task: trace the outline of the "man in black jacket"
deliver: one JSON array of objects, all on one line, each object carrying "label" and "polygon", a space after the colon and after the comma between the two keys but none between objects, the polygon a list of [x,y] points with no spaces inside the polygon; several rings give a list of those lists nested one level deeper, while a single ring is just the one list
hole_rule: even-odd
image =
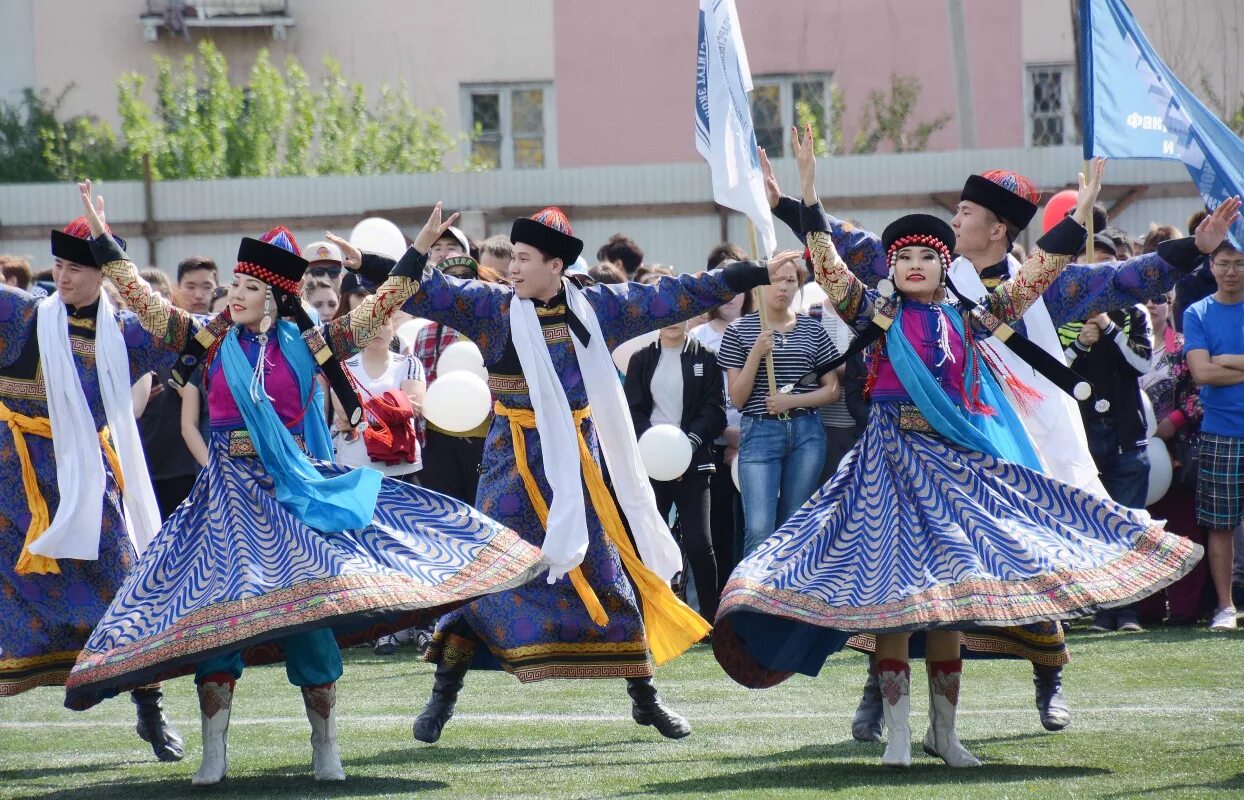
[{"label": "man in black jacket", "polygon": [[715,471],[712,444],[726,426],[722,372],[713,353],[696,340],[688,337],[685,322],[661,329],[659,339],[636,353],[630,360],[626,375],[625,390],[637,437],[654,425],[669,424],[679,427],[690,440],[693,450],[691,462],[682,476],[672,481],[652,481],[659,511],[667,516],[673,506],[677,505],[682,547],[694,577],[701,615],[711,622],[715,616],[719,597],[716,564],[709,527],[710,505],[709,480]]},{"label": "man in black jacket", "polygon": [[[1065,353],[1070,367],[1091,382],[1093,394],[1079,404],[1086,430],[1090,451],[1099,469],[1102,482],[1113,500],[1129,508],[1144,509],[1146,502],[1150,464],[1147,451],[1148,436],[1138,380],[1150,369],[1153,346],[1152,328],[1146,308],[1138,306],[1097,315],[1085,322],[1063,326],[1059,332],[1066,348]],[[1095,616],[1090,631],[1140,631],[1136,603],[1123,608],[1100,612]]]}]

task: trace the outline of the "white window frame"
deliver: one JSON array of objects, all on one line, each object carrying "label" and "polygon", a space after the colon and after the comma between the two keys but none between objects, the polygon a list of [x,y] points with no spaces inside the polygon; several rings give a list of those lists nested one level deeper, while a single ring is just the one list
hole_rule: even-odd
[{"label": "white window frame", "polygon": [[[520,169],[514,165],[514,141],[512,133],[512,94],[516,91],[539,89],[543,92],[544,169],[555,168],[557,164],[556,105],[553,82],[530,82],[469,83],[460,85],[460,103],[462,128],[467,137],[462,146],[462,156],[465,161],[472,155],[472,143],[470,139],[474,131],[471,98],[473,94],[495,93],[499,96],[500,148],[500,170]],[[524,170],[537,168],[523,167]]]},{"label": "white window frame", "polygon": [[[1078,80],[1074,64],[1063,62],[1033,63],[1025,64],[1024,79],[1023,109],[1024,127],[1024,147],[1041,147],[1075,145],[1080,143],[1080,134],[1075,113],[1076,109]],[[1038,144],[1033,141],[1034,131],[1033,111],[1035,95],[1035,75],[1037,71],[1058,71],[1062,73],[1062,95],[1064,139],[1060,145]]]},{"label": "white window frame", "polygon": [[[782,122],[782,131],[788,131],[795,123],[795,104],[793,96],[793,84],[819,80],[824,83],[824,94],[823,101],[826,114],[825,122],[826,128],[816,133],[818,139],[824,139],[832,125],[832,100],[833,74],[829,72],[810,72],[802,73],[780,74],[753,76],[753,89],[768,86],[779,86],[779,112]],[[783,157],[793,157],[788,150],[789,144],[783,136]]]}]

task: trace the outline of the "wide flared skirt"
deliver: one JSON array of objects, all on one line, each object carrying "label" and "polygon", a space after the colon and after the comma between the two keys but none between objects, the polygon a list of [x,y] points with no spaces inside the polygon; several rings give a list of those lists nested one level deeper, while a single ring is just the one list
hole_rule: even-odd
[{"label": "wide flared skirt", "polygon": [[[240,650],[248,666],[284,659],[279,640],[296,631],[332,627],[343,647],[376,635],[377,630],[423,624],[477,597],[521,585],[539,574],[540,553],[509,529],[459,501],[392,479],[383,479],[371,526],[329,534],[308,527],[274,499],[271,482],[258,458],[230,458],[225,442],[214,438],[211,457],[188,498],[169,519],[137,564],[88,640],[68,680],[66,706],[84,709],[116,691],[194,671],[195,664],[210,656]],[[347,470],[322,462],[312,462],[326,478]]]},{"label": "wide flared skirt", "polygon": [[[592,502],[585,504],[588,545],[580,570],[608,616],[608,623],[597,626],[567,576],[550,585],[543,579],[527,583],[513,590],[487,595],[445,616],[438,625],[426,658],[434,663],[469,663],[473,669],[503,669],[525,683],[554,679],[651,677],[653,668],[640,600],[617,550],[605,532]],[[484,513],[507,524],[532,545],[542,545],[545,532],[517,469],[514,445],[507,426],[488,438],[477,505]],[[527,459],[530,465],[541,465],[542,447],[537,431],[524,430]],[[545,502],[553,494],[541,469],[532,470]],[[582,422],[590,448],[601,458],[590,419]]]},{"label": "wide flared skirt", "polygon": [[842,648],[853,634],[1016,626],[1055,621],[1129,603],[1163,588],[1190,570],[1203,554],[1199,545],[1164,530],[1143,511],[1133,511],[1027,468],[954,445],[936,434],[911,429],[912,421],[898,404],[875,403],[866,433],[835,475],[803,508],[734,571],[723,593],[714,636],[714,651],[727,673],[746,686],[769,686],[796,672],[815,675],[829,655]]}]

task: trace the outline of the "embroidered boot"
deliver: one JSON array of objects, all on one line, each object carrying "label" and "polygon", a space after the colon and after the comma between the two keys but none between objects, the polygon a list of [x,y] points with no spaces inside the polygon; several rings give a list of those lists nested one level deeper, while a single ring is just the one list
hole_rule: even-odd
[{"label": "embroidered boot", "polygon": [[438,741],[446,723],[453,717],[458,695],[464,684],[464,678],[470,663],[469,660],[463,660],[461,664],[448,667],[444,661],[437,665],[432,696],[421,713],[416,719],[413,726],[413,735],[416,740],[430,744]]},{"label": "embroidered boot", "polygon": [[851,732],[854,739],[863,742],[881,742],[884,725],[882,702],[876,666],[876,657],[870,657],[868,675],[861,698],[853,719]]},{"label": "embroidered boot", "polygon": [[314,778],[318,781],[344,781],[346,777],[341,763],[337,741],[335,709],[336,699],[335,682],[323,686],[303,687],[302,692],[307,715],[312,729],[311,739]]},{"label": "embroidered boot", "polygon": [[691,734],[691,725],[685,718],[665,706],[656,689],[651,677],[627,679],[627,690],[632,700],[632,714],[634,721],[642,725],[653,725],[663,736],[673,739],[683,738]]},{"label": "embroidered boot", "polygon": [[907,662],[885,659],[878,662],[877,667],[885,727],[889,730],[886,748],[882,758],[883,765],[894,767],[908,767],[911,763],[910,696],[910,670]]},{"label": "embroidered boot", "polygon": [[1036,704],[1042,725],[1047,731],[1056,732],[1068,727],[1071,721],[1071,711],[1062,690],[1062,666],[1051,667],[1034,664],[1034,684],[1036,688]]},{"label": "embroidered boot", "polygon": [[162,690],[158,685],[135,690],[130,694],[137,710],[136,734],[144,741],[151,745],[154,753],[160,761],[173,762],[182,760],[184,756],[184,744],[181,736],[164,714],[162,706]]},{"label": "embroidered boot", "polygon": [[224,780],[227,772],[227,734],[235,685],[233,680],[223,681],[205,681],[197,687],[201,714],[202,736],[202,759],[200,767],[192,779],[192,785],[212,785]]},{"label": "embroidered boot", "polygon": [[955,724],[957,704],[961,682],[962,660],[955,660],[926,662],[929,681],[930,709],[930,724],[923,741],[923,749],[929,755],[942,758],[950,767],[981,767],[981,761],[964,748],[958,739]]}]

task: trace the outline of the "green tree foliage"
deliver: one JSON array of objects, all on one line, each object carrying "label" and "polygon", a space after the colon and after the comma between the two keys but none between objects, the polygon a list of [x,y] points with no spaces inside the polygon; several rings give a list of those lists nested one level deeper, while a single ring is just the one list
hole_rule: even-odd
[{"label": "green tree foliage", "polygon": [[[364,86],[346,79],[338,62],[326,58],[324,79],[314,88],[304,68],[291,56],[282,69],[272,63],[266,50],[260,51],[244,85],[232,84],[226,59],[210,40],[203,40],[196,53],[176,62],[156,56],[154,79],[128,72],[117,81],[117,104],[123,143],[108,125],[90,117],[77,117],[61,124],[55,116],[60,102],[28,90],[21,105],[0,104],[0,182],[65,180],[87,175],[107,179],[141,177],[145,157],[155,179],[192,179],[339,174],[352,175],[441,171],[446,152],[458,142],[445,131],[441,113],[421,110],[412,102],[406,85],[380,87],[375,104],[370,106]],[[150,82],[154,104],[144,96]]]},{"label": "green tree foliage", "polygon": [[925,150],[931,135],[945,126],[950,120],[950,114],[943,114],[931,121],[913,123],[912,119],[920,93],[920,82],[916,77],[892,74],[889,93],[878,90],[870,92],[860,117],[860,123],[850,151],[857,154],[875,153],[882,144],[889,144],[892,152],[917,152]]},{"label": "green tree foliage", "polygon": [[831,85],[828,106],[799,99],[795,100],[795,122],[800,128],[809,123],[818,131],[824,131],[816,140],[816,155],[821,157],[833,154],[870,154],[887,144],[893,152],[925,151],[931,135],[945,126],[950,118],[950,114],[943,114],[931,121],[913,123],[913,117],[920,92],[920,81],[917,77],[892,74],[889,92],[876,90],[869,94],[862,109],[854,138],[848,144],[844,131],[847,106],[840,86]]},{"label": "green tree foliage", "polygon": [[57,112],[71,86],[54,98],[43,92],[25,89],[20,104],[0,103],[0,183],[39,182],[73,180],[84,175],[106,175],[121,178],[134,177],[124,150],[110,127],[90,116],[80,115],[63,122],[57,120]]}]

